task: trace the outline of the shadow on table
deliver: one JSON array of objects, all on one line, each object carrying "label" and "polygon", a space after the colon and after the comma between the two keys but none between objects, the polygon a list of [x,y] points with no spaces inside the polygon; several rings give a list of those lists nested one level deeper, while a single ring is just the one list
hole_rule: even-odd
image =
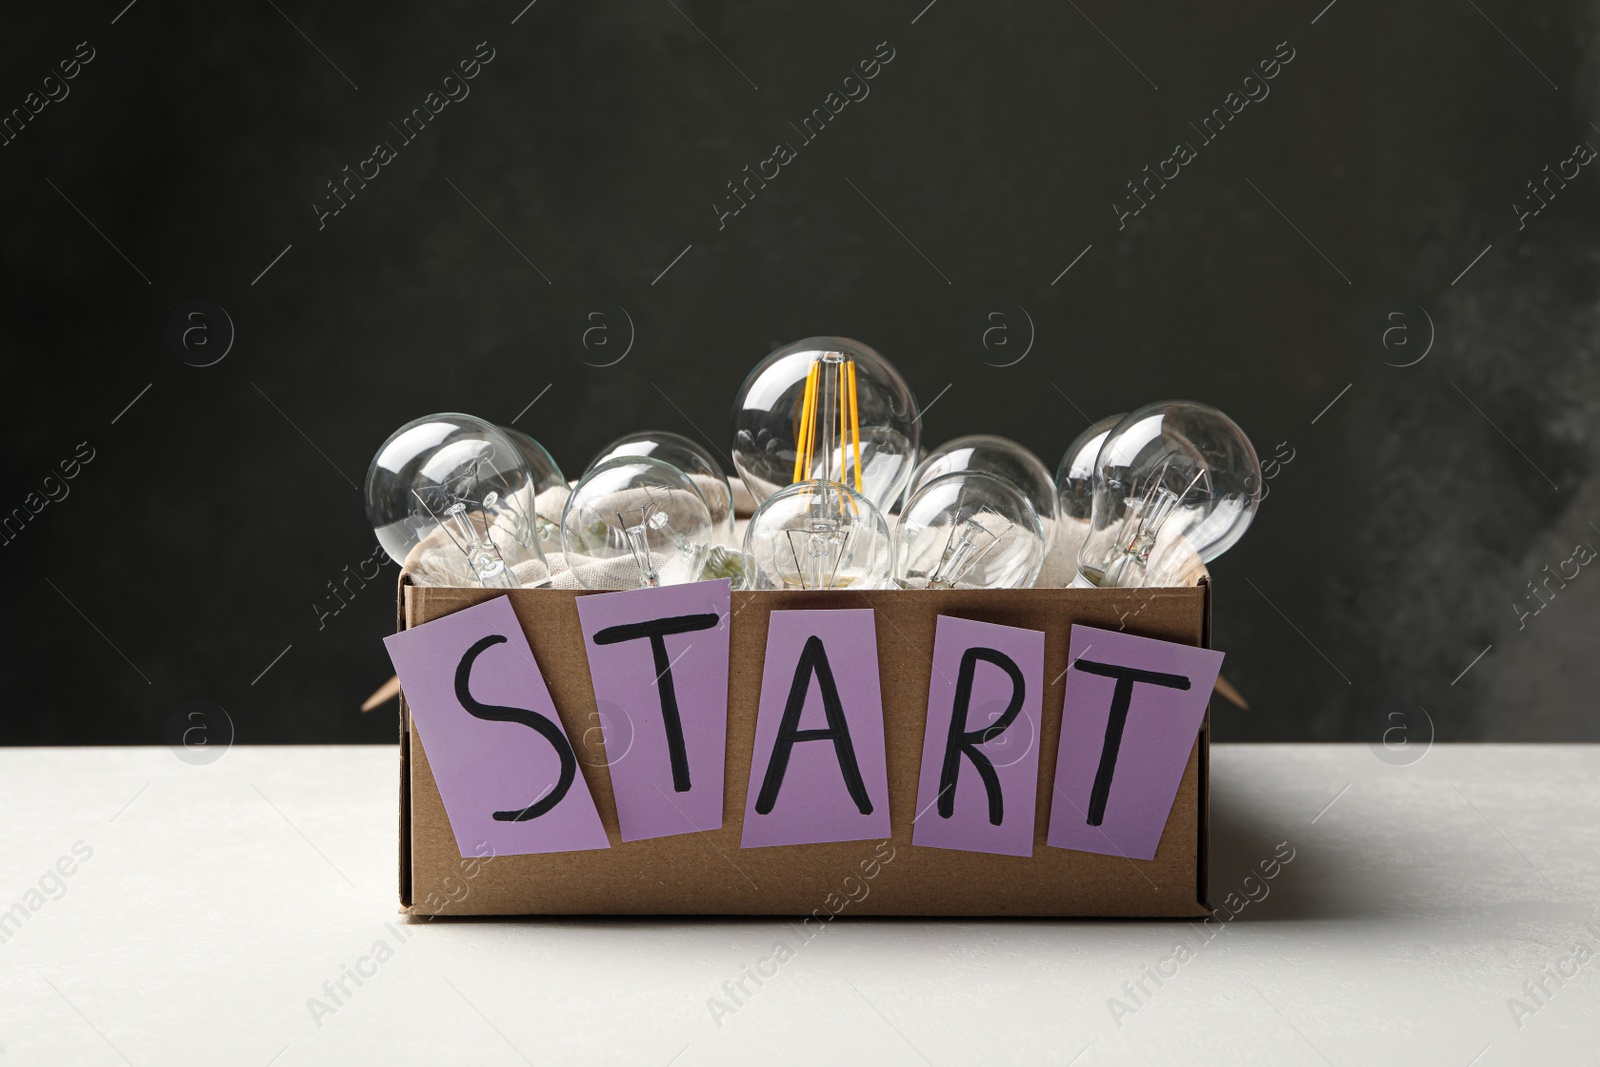
[{"label": "shadow on table", "polygon": [[[1282,813],[1265,807],[1260,797],[1224,787],[1211,790],[1209,900],[1215,914],[1231,923],[1290,921],[1380,921],[1391,937],[1411,933],[1438,941],[1466,943],[1525,933],[1530,924],[1578,924],[1592,917],[1587,907],[1541,894],[1542,886],[1530,880],[1530,894],[1516,899],[1488,899],[1471,889],[1472,867],[1465,859],[1454,872],[1434,860],[1423,869],[1419,857],[1372,846],[1373,836],[1358,830],[1353,834],[1299,820],[1286,831]],[[1263,875],[1290,848],[1293,854],[1269,881]]]},{"label": "shadow on table", "polygon": [[1266,811],[1249,797],[1223,788],[1213,788],[1210,797],[1209,903],[1219,917],[1233,916],[1229,922],[1371,919],[1393,914],[1397,906],[1392,887],[1380,872],[1365,871],[1347,849],[1330,847],[1326,839],[1298,831],[1284,831],[1282,813]]}]

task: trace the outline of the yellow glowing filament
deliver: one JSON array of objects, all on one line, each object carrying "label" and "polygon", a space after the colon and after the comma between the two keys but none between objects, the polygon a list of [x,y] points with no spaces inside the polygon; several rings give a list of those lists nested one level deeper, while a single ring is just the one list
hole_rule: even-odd
[{"label": "yellow glowing filament", "polygon": [[855,470],[854,487],[858,493],[863,491],[859,433],[859,417],[856,385],[855,362],[851,359],[848,363],[849,406],[850,411],[851,433],[854,449]]},{"label": "yellow glowing filament", "polygon": [[804,460],[806,436],[806,422],[809,411],[810,391],[810,375],[808,372],[805,387],[802,391],[802,404],[796,420],[796,450],[792,482],[800,482]]},{"label": "yellow glowing filament", "polygon": [[793,482],[799,482],[810,478],[810,458],[818,374],[819,366],[814,363],[808,372],[802,405],[794,471]]},{"label": "yellow glowing filament", "polygon": [[[825,383],[824,360],[815,360],[809,368],[803,394],[796,445],[796,454],[792,482],[815,480],[817,458],[823,461],[823,475],[826,480],[833,455],[822,455],[823,418],[832,416],[823,411],[824,401],[837,399],[839,411],[838,481],[861,492],[863,487],[858,404],[855,364],[853,360],[840,361],[834,383]],[[854,467],[853,480],[851,476],[852,458]]]},{"label": "yellow glowing filament", "polygon": [[848,450],[847,386],[845,365],[842,361],[837,368],[836,392],[839,399],[839,482],[848,484]]}]

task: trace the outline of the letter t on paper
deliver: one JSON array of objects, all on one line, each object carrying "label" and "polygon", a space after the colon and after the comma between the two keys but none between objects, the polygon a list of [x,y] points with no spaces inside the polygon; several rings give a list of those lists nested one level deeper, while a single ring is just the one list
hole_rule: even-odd
[{"label": "letter t on paper", "polygon": [[1154,858],[1224,657],[1220,652],[1079,625],[1072,626],[1061,732],[1052,795],[1047,843],[1052,846],[1145,860]]},{"label": "letter t on paper", "polygon": [[729,657],[730,580],[721,580],[581,596],[577,601],[623,842],[719,828],[723,820]]}]

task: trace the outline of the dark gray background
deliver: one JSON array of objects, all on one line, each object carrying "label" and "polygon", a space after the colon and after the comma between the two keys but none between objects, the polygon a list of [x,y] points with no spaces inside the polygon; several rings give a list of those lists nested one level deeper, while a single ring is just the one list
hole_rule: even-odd
[{"label": "dark gray background", "polygon": [[[935,2],[747,4],[686,0],[419,5],[256,3],[225,7],[114,0],[11,10],[0,49],[0,109],[16,108],[84,40],[97,55],[1,152],[6,410],[0,509],[18,508],[84,440],[95,457],[0,553],[4,589],[1,743],[161,743],[192,700],[225,709],[245,742],[389,740],[393,707],[363,717],[356,707],[390,672],[379,638],[392,627],[394,566],[333,616],[327,585],[373,552],[358,488],[374,448],[402,421],[433,410],[464,410],[526,429],[575,474],[612,435],[657,426],[725,442],[732,396],[748,368],[776,345],[819,332],[859,337],[895,361],[924,402],[927,443],[978,430],[1014,435],[1051,465],[1088,420],[1164,396],[1205,399],[1234,415],[1265,457],[1288,450],[1250,535],[1216,565],[1216,643],[1251,711],[1217,705],[1217,738],[1375,741],[1396,720],[1447,739],[1600,739],[1594,705],[1600,579],[1583,569],[1537,616],[1518,617],[1530,583],[1600,537],[1600,486],[1594,476],[1597,168],[1586,168],[1520,231],[1513,203],[1581,140],[1598,146],[1593,4],[1234,3],[1226,6]],[[720,229],[714,203],[885,40],[895,58],[751,205]],[[496,58],[322,230],[313,205],[483,40]],[[238,337],[220,364],[193,368],[166,341],[173,310],[194,299],[225,307]],[[1296,56],[1211,145],[1190,130],[1285,40]],[[1123,231],[1112,205],[1182,139],[1199,154]],[[618,348],[584,350],[580,334],[606,310]]]}]

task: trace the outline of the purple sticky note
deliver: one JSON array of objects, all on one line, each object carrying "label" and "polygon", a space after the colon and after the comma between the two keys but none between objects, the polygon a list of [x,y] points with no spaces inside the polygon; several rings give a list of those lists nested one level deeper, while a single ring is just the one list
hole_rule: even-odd
[{"label": "purple sticky note", "polygon": [[1047,843],[1052,846],[1145,860],[1153,858],[1205,713],[1224,653],[1074,624],[1071,634],[1061,734],[1054,779]]},{"label": "purple sticky note", "polygon": [[501,597],[384,638],[462,855],[478,855],[485,841],[496,856],[608,848],[609,843],[576,757],[508,597]]},{"label": "purple sticky note", "polygon": [[890,834],[885,739],[873,609],[775,611],[771,612],[742,838],[744,848],[885,838]]},{"label": "purple sticky note", "polygon": [[584,596],[577,600],[623,842],[721,828],[723,820],[729,650],[730,583],[729,579]]},{"label": "purple sticky note", "polygon": [[937,620],[913,841],[915,845],[1028,857],[1033,849],[1044,666],[1045,633],[941,615]]}]

